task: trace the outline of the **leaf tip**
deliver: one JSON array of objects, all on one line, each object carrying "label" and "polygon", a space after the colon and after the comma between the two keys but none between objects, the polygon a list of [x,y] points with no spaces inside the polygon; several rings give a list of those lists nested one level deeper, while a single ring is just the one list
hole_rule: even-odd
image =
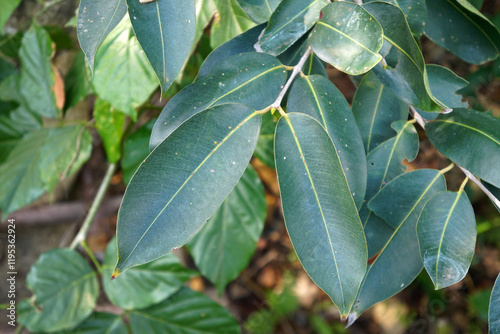
[{"label": "leaf tip", "polygon": [[113,280],[121,273],[119,269],[117,268],[115,268],[112,274],[111,279],[112,280]]},{"label": "leaf tip", "polygon": [[349,314],[348,313],[347,320],[347,324],[345,328],[349,328],[357,319],[358,316],[356,312],[354,312]]}]

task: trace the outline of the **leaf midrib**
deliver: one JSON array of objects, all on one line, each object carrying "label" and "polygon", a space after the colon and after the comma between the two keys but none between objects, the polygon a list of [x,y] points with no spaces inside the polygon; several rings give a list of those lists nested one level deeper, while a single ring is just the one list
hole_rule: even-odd
[{"label": "leaf midrib", "polygon": [[465,124],[452,121],[448,119],[437,119],[431,122],[433,123],[442,122],[455,125],[464,127],[477,132],[484,136],[488,138],[495,143],[500,146],[500,141],[499,141],[493,137],[482,131],[481,131],[478,129],[471,126],[469,126]]}]

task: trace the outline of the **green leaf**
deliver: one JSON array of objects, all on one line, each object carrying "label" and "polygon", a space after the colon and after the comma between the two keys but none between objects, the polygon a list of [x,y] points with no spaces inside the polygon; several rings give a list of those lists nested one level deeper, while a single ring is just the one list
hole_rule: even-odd
[{"label": "green leaf", "polygon": [[433,145],[443,154],[453,161],[471,172],[480,178],[492,184],[497,187],[500,187],[500,174],[496,168],[492,168],[492,166],[500,166],[500,120],[486,114],[473,110],[457,108],[451,113],[438,116],[438,118],[430,122],[426,126],[426,132]]},{"label": "green leaf", "polygon": [[470,266],[475,249],[476,233],[476,223],[473,209],[465,192],[462,190],[457,193],[448,191],[439,193],[430,198],[422,210],[417,226],[417,232],[421,257],[425,267],[437,290],[455,284],[464,278]]},{"label": "green leaf", "polygon": [[101,99],[97,98],[94,104],[94,117],[96,124],[96,128],[103,142],[104,148],[109,162],[114,163],[120,159],[121,155],[122,137],[124,133],[125,115],[112,107],[109,103]]},{"label": "green leaf", "polygon": [[19,309],[18,319],[20,323],[31,331],[40,332],[49,332],[72,328],[77,325],[90,315],[96,304],[99,291],[99,287],[96,274],[87,263],[76,251],[68,249],[54,249],[42,254],[38,260],[31,268],[27,278],[27,285],[34,295],[31,300],[22,302]]},{"label": "green leaf", "polygon": [[407,167],[400,163],[404,160],[412,161],[417,156],[419,147],[419,138],[412,122],[407,122],[402,120],[392,123],[392,128],[398,132],[396,136],[385,141],[367,155],[367,188],[365,198],[366,202],[360,210],[360,216],[363,223],[368,244],[369,257],[374,256],[386,242],[387,238],[391,235],[392,231],[386,227],[384,221],[367,208],[367,202],[371,199],[388,183],[393,179],[406,171]]},{"label": "green leaf", "polygon": [[135,309],[139,309],[151,306],[160,302],[168,298],[181,289],[185,282],[197,275],[197,273],[184,267],[175,255],[171,253],[152,262],[129,269],[126,274],[118,276],[115,280],[110,280],[115,265],[117,261],[117,250],[116,239],[112,239],[108,244],[102,269],[103,283],[104,290],[107,296],[112,303],[126,310]]},{"label": "green leaf", "polygon": [[77,33],[81,48],[83,51],[92,72],[94,68],[94,58],[99,47],[107,36],[121,21],[127,12],[127,5],[125,0],[113,0],[109,1],[91,0],[81,0],[79,5],[78,14]]},{"label": "green leaf", "polygon": [[90,133],[82,126],[67,126],[50,129],[47,135],[46,142],[41,146],[40,151],[39,169],[41,178],[45,185],[45,189],[51,193],[57,185],[63,178],[71,175],[80,169],[86,161],[90,158],[92,147],[92,139]]},{"label": "green leaf", "polygon": [[361,222],[338,155],[331,139],[323,127],[311,116],[298,113],[293,113],[281,118],[277,126],[275,141],[276,166],[286,226],[294,248],[305,270],[317,285],[326,292],[339,308],[342,317],[346,316],[354,301],[363,276],[366,270],[367,252]]},{"label": "green leaf", "polygon": [[91,89],[90,78],[85,65],[85,57],[82,52],[78,52],[74,59],[73,63],[68,73],[65,78],[65,100],[64,111],[74,106],[79,102],[85,99],[87,95],[91,93]]},{"label": "green leaf", "polygon": [[131,311],[130,320],[131,328],[133,333],[177,333],[181,334],[198,333],[214,334],[225,333],[240,333],[240,329],[236,320],[227,310],[203,294],[184,288],[172,297],[159,304],[153,306],[147,309]]},{"label": "green leaf", "polygon": [[362,80],[358,87],[352,103],[352,110],[361,134],[365,148],[367,154],[378,146],[383,142],[393,137],[395,133],[391,125],[395,121],[407,119],[408,111],[408,105],[400,100],[386,87],[381,83],[373,72],[369,72]]},{"label": "green leaf", "polygon": [[328,78],[318,75],[314,75],[300,78],[295,81],[288,97],[287,112],[300,112],[308,115],[316,119],[326,130],[332,140],[339,157],[341,165],[349,186],[350,191],[358,208],[362,206],[366,188],[366,158],[361,137],[353,115],[348,103],[342,94],[332,82]]},{"label": "green leaf", "polygon": [[210,74],[210,72],[216,64],[230,57],[241,53],[254,52],[257,50],[253,47],[258,41],[258,37],[266,25],[262,24],[254,27],[238,35],[219,46],[206,58],[201,67],[198,74],[197,81],[206,77]]},{"label": "green leaf", "polygon": [[276,118],[270,113],[265,113],[262,118],[262,125],[259,137],[254,155],[256,157],[266,165],[271,168],[275,169],[274,152],[274,137],[276,126]]},{"label": "green leaf", "polygon": [[320,19],[320,10],[329,3],[329,0],[282,0],[276,9],[270,17],[268,25],[260,39],[260,44],[263,51],[276,56],[280,54],[288,48],[301,37]]},{"label": "green leaf", "polygon": [[360,314],[373,305],[390,297],[407,287],[416,277],[423,267],[420,255],[416,231],[416,225],[420,214],[427,200],[437,193],[446,190],[445,178],[438,170],[422,169],[401,175],[385,186],[369,203],[369,207],[395,229],[389,239],[368,269],[358,295],[356,303],[352,308],[350,317],[357,318]]},{"label": "green leaf", "polygon": [[196,12],[194,0],[186,0],[182,1],[172,0],[157,0],[147,3],[141,3],[136,0],[127,0],[129,15],[138,41],[145,53],[159,80],[163,95],[174,81],[184,64],[187,57],[189,56],[196,32]]},{"label": "green leaf", "polygon": [[[486,182],[483,182],[484,186],[498,199],[500,199],[500,190],[498,187],[494,187],[494,186]],[[500,213],[500,206],[498,206],[492,201],[493,204]],[[490,199],[491,201],[491,198]]]},{"label": "green leaf", "polygon": [[[278,56],[278,58],[284,65],[291,66],[296,66],[300,61],[303,56],[309,47],[308,39],[307,36],[304,36],[296,42],[285,51]],[[318,74],[323,76],[328,77],[326,70],[326,64],[321,61],[312,51],[304,64],[302,71],[305,75],[309,75]]]},{"label": "green leaf", "polygon": [[255,250],[264,226],[267,208],[263,185],[254,169],[249,165],[242,177],[222,205],[208,221],[202,229],[188,244],[192,256],[201,273],[215,285],[220,296],[226,285],[237,277],[248,264]]},{"label": "green leaf", "polygon": [[493,288],[490,299],[489,306],[488,316],[489,330],[489,334],[496,334],[500,333],[500,279],[500,275],[498,275]]},{"label": "green leaf", "polygon": [[[407,20],[412,33],[418,37],[420,37],[424,32],[427,19],[427,9],[425,1],[406,0],[389,0],[387,1],[398,7],[403,11]],[[365,2],[370,2],[377,1],[379,0],[365,0]]]},{"label": "green leaf", "polygon": [[30,110],[42,116],[54,118],[60,116],[60,111],[56,105],[55,95],[53,91],[54,81],[55,75],[50,62],[53,51],[52,46],[52,42],[47,32],[42,28],[33,25],[23,36],[22,43],[19,53],[20,57],[21,65],[20,92]]},{"label": "green leaf", "polygon": [[157,86],[157,82],[147,58],[142,50],[133,34],[129,21],[126,17],[109,35],[102,44],[96,56],[94,76],[92,82],[94,89],[102,99],[106,100],[114,107],[130,116],[134,121],[137,117],[135,109],[146,101]]},{"label": "green leaf", "polygon": [[153,119],[126,138],[125,143],[124,141],[123,156],[121,162],[121,166],[124,184],[128,184],[133,175],[144,160],[149,154],[149,142],[153,126],[156,119]]},{"label": "green leaf", "polygon": [[21,0],[10,0],[6,1],[1,1],[0,4],[0,34],[4,34],[4,27],[12,13],[17,7],[20,4]]},{"label": "green leaf", "polygon": [[236,0],[214,0],[218,13],[212,26],[210,42],[211,47],[215,48],[236,36],[251,28],[255,25],[241,8]]},{"label": "green leaf", "polygon": [[388,3],[382,2],[372,2],[364,5],[365,9],[378,20],[384,31],[384,38],[392,47],[397,49],[397,54],[398,58],[394,68],[381,66],[382,64],[377,65],[373,70],[382,83],[407,104],[412,105],[425,111],[441,111],[442,107],[434,100],[428,83],[427,74],[424,59],[419,47],[415,41],[407,23],[404,14],[401,9]]},{"label": "green leaf", "polygon": [[114,314],[102,312],[96,312],[75,329],[68,331],[61,332],[60,334],[64,333],[73,334],[128,334],[127,328],[124,323],[121,317]]},{"label": "green leaf", "polygon": [[497,28],[472,6],[464,1],[450,0],[426,0],[426,4],[428,9],[428,18],[425,33],[432,41],[453,53],[465,61],[474,64],[479,64],[496,59],[498,57],[500,45],[500,33]]},{"label": "green leaf", "polygon": [[117,226],[117,235],[119,255],[115,272],[119,273],[132,266],[148,262],[168,253],[174,248],[181,247],[196,234],[222,203],[242,175],[254,151],[260,129],[261,117],[248,106],[237,104],[225,104],[208,109],[190,118],[153,150],[143,163],[130,182],[120,208]]},{"label": "green leaf", "polygon": [[[47,190],[51,191],[63,173],[70,174],[83,164],[90,155],[90,136],[86,130],[82,130],[82,126],[68,126],[59,128],[45,129],[31,132],[20,140],[0,166],[0,209],[5,216],[34,201]],[[68,164],[73,163],[73,168]]]},{"label": "green leaf", "polygon": [[263,109],[271,105],[277,97],[285,83],[287,74],[285,68],[275,57],[262,53],[244,53],[229,58],[217,64],[211,71],[209,76],[185,88],[173,98],[169,102],[163,110],[154,126],[150,142],[150,150],[155,147],[172,133],[179,125],[192,116],[210,107],[225,103],[234,102],[245,104],[257,110]]},{"label": "green leaf", "polygon": [[373,16],[360,6],[349,2],[334,2],[323,9],[323,15],[309,39],[313,51],[323,60],[329,63],[339,70],[352,75],[359,75],[365,73],[381,61],[382,57],[378,52],[382,48],[383,40],[383,31],[381,26]]},{"label": "green leaf", "polygon": [[268,21],[272,14],[275,10],[281,0],[237,0],[241,7],[252,20],[258,24],[260,24]]}]

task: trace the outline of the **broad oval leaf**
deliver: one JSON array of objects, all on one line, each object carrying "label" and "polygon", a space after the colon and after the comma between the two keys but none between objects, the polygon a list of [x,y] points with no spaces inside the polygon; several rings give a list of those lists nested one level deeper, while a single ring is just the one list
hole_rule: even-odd
[{"label": "broad oval leaf", "polygon": [[353,115],[348,103],[342,94],[337,88],[328,78],[318,75],[300,77],[295,81],[288,97],[287,112],[300,112],[312,116],[324,127],[331,138],[338,154],[346,178],[354,200],[359,209],[362,205],[366,189],[366,157],[364,152],[362,140]]},{"label": "broad oval leaf", "polygon": [[251,28],[255,25],[247,16],[245,12],[241,8],[236,0],[214,0],[214,2],[218,12],[211,27],[210,40],[210,47],[215,48],[236,36]]},{"label": "broad oval leaf", "polygon": [[24,302],[20,305],[19,314],[19,322],[28,329],[35,332],[51,332],[71,328],[77,325],[91,314],[96,304],[99,291],[97,275],[88,264],[76,251],[68,249],[54,249],[42,254],[38,260],[31,268],[27,278],[27,285],[33,292],[34,296],[33,300]]},{"label": "broad oval leaf", "polygon": [[266,216],[266,199],[264,193],[264,189],[259,177],[253,168],[249,165],[238,183],[220,207],[201,230],[188,244],[189,250],[197,266],[203,275],[213,282],[220,296],[226,285],[237,277],[248,264],[254,252],[263,229]]},{"label": "broad oval leaf", "polygon": [[407,119],[408,111],[409,106],[400,100],[388,89],[383,85],[373,72],[369,72],[362,80],[358,87],[352,103],[352,110],[361,134],[365,148],[367,154],[378,146],[383,142],[393,137],[395,133],[391,125],[393,122]]},{"label": "broad oval leaf", "polygon": [[146,309],[130,311],[130,324],[133,333],[176,333],[183,334],[196,333],[217,334],[222,333],[235,334],[240,333],[238,322],[234,318],[227,310],[203,294],[191,290],[187,288],[184,288],[170,298],[161,303]]},{"label": "broad oval leaf", "polygon": [[127,186],[133,175],[150,152],[149,147],[149,141],[154,123],[157,119],[153,119],[141,127],[125,139],[123,146],[123,156],[120,163],[122,172],[123,181]]},{"label": "broad oval leaf", "polygon": [[500,275],[498,275],[493,288],[490,299],[488,316],[489,330],[488,334],[496,334],[500,333],[500,279]]},{"label": "broad oval leaf", "polygon": [[114,314],[102,312],[97,312],[92,315],[80,325],[76,328],[72,330],[67,332],[59,333],[60,334],[66,333],[77,334],[128,334],[128,330],[123,321],[121,316]]},{"label": "broad oval leaf", "polygon": [[263,23],[268,21],[271,15],[275,10],[281,0],[238,0],[238,2],[242,8],[251,19],[258,24]]},{"label": "broad oval leaf", "polygon": [[401,175],[385,186],[369,203],[369,207],[395,229],[391,236],[367,270],[366,274],[350,316],[356,318],[369,307],[392,296],[405,288],[413,281],[423,268],[423,264],[420,256],[416,230],[416,225],[420,214],[427,200],[437,193],[446,190],[446,185],[444,177],[438,170],[422,169]]},{"label": "broad oval leaf", "polygon": [[136,37],[155,71],[160,83],[162,94],[166,92],[180,71],[190,53],[195,36],[196,28],[196,13],[194,0],[157,0],[147,3],[142,3],[137,0],[127,0],[129,14]]},{"label": "broad oval leaf", "polygon": [[382,57],[378,52],[382,48],[383,40],[383,31],[381,26],[373,16],[360,6],[349,2],[334,2],[324,8],[322,17],[317,24],[315,29],[309,38],[312,49],[321,59],[329,63],[336,68],[351,75],[359,75],[367,72],[381,61]]},{"label": "broad oval leaf", "polygon": [[407,122],[402,120],[393,123],[392,127],[398,132],[396,136],[385,141],[367,155],[367,188],[365,198],[365,203],[360,211],[360,216],[364,227],[368,245],[369,257],[374,256],[385,243],[393,232],[385,226],[386,222],[368,209],[367,202],[376,194],[388,183],[393,179],[406,171],[407,167],[402,164],[402,160],[412,161],[418,155],[419,143],[418,135],[411,121]]},{"label": "broad oval leaf", "polygon": [[113,0],[109,1],[91,0],[81,0],[79,6],[78,13],[77,34],[80,45],[84,53],[92,72],[94,65],[94,58],[99,47],[107,36],[119,23],[123,18],[127,12],[127,7],[126,0]]},{"label": "broad oval leaf", "polygon": [[394,5],[384,2],[372,2],[364,5],[365,9],[378,20],[384,31],[384,38],[392,47],[397,49],[396,54],[398,58],[393,68],[379,64],[373,70],[382,83],[407,104],[412,105],[425,111],[441,111],[442,107],[434,99],[429,86],[428,81],[424,58],[411,32],[402,10]]},{"label": "broad oval leaf", "polygon": [[443,154],[478,177],[500,188],[500,174],[497,168],[492,168],[492,166],[500,166],[500,120],[493,117],[487,114],[472,110],[457,108],[452,113],[439,115],[436,119],[430,122],[426,125],[426,132],[433,145]]},{"label": "broad oval leaf", "polygon": [[133,34],[128,18],[125,18],[109,35],[102,44],[97,53],[95,61],[95,68],[92,83],[95,92],[104,100],[108,102],[115,108],[125,113],[134,120],[137,118],[135,109],[146,101],[154,90],[157,88],[158,84],[152,69],[147,59]]},{"label": "broad oval leaf", "polygon": [[476,223],[473,209],[465,192],[461,191],[457,193],[446,191],[437,194],[430,198],[422,210],[417,226],[417,232],[421,257],[425,267],[437,290],[455,284],[464,278],[467,272],[474,254],[476,237]]},{"label": "broad oval leaf", "polygon": [[450,0],[426,0],[426,4],[428,9],[428,18],[425,33],[432,41],[453,53],[465,61],[474,64],[479,64],[496,59],[498,57],[500,46],[500,33],[497,28],[482,15],[482,14],[469,4],[464,7],[464,1]]},{"label": "broad oval leaf", "polygon": [[104,148],[106,152],[107,160],[112,163],[116,162],[121,158],[122,142],[122,137],[124,133],[125,114],[115,109],[107,102],[101,99],[97,98],[94,104],[94,111],[93,113],[97,130],[102,140]]},{"label": "broad oval leaf", "polygon": [[170,253],[152,262],[131,268],[126,274],[118,276],[115,280],[110,280],[115,265],[117,261],[117,250],[116,239],[113,238],[108,244],[102,269],[103,283],[104,290],[107,296],[112,303],[126,310],[135,309],[139,309],[151,306],[162,301],[176,293],[190,279],[198,274],[193,271],[185,268],[174,254]]},{"label": "broad oval leaf", "polygon": [[[427,19],[427,8],[424,0],[419,1],[411,0],[389,0],[387,1],[399,7],[404,12],[410,28],[413,34],[419,37],[424,33],[426,23]],[[364,0],[367,2],[380,1],[378,0]]]},{"label": "broad oval leaf", "polygon": [[321,9],[329,3],[329,0],[282,0],[274,12],[271,16],[267,27],[259,41],[263,51],[276,56],[282,53],[303,35],[319,20]]},{"label": "broad oval leaf", "polygon": [[225,103],[235,102],[245,104],[257,110],[264,109],[273,103],[284,85],[287,76],[285,68],[276,58],[266,54],[253,52],[240,54],[229,58],[219,63],[213,68],[208,77],[185,88],[169,101],[163,110],[154,126],[150,141],[150,149],[153,149],[166,138],[181,124],[192,116],[210,107]]},{"label": "broad oval leaf", "polygon": [[298,113],[292,113],[280,119],[277,126],[275,140],[275,159],[286,227],[295,250],[305,270],[317,285],[326,292],[338,307],[342,317],[346,316],[354,301],[366,268],[367,254],[366,243],[357,210],[333,142],[323,127],[311,116]]},{"label": "broad oval leaf", "polygon": [[128,186],[119,211],[117,227],[118,261],[114,274],[115,275],[132,266],[148,262],[168,253],[174,248],[181,247],[196,234],[222,203],[242,175],[254,151],[260,130],[261,116],[248,106],[237,104],[225,104],[208,109],[194,116],[184,123],[165,140],[147,157],[133,177]]},{"label": "broad oval leaf", "polygon": [[55,73],[51,64],[51,58],[54,51],[52,45],[52,41],[48,33],[41,27],[34,25],[23,35],[19,56],[21,64],[20,94],[23,98],[29,110],[42,116],[54,118],[60,116],[61,112],[56,104],[56,98],[53,89],[55,78]]}]

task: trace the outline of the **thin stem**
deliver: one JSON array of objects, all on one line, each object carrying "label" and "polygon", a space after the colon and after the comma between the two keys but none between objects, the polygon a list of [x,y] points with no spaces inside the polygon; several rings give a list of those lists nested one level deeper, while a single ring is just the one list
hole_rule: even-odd
[{"label": "thin stem", "polygon": [[417,112],[413,106],[409,106],[410,110],[413,115],[413,116],[420,126],[424,129],[425,129],[425,121],[421,115]]},{"label": "thin stem", "polygon": [[466,177],[462,183],[458,192],[461,193],[464,189],[469,180],[469,177],[466,176]]},{"label": "thin stem", "polygon": [[481,181],[474,176],[471,172],[460,166],[458,166],[465,174],[468,178],[476,184],[490,199],[496,206],[500,208],[500,200],[495,197],[481,182]]},{"label": "thin stem", "polygon": [[116,163],[113,163],[108,166],[108,169],[97,193],[86,217],[78,233],[75,237],[70,246],[71,249],[75,249],[78,245],[85,241],[88,231],[103,200],[108,187],[113,176],[117,166]]},{"label": "thin stem", "polygon": [[439,171],[442,174],[444,174],[448,172],[454,168],[455,166],[454,162],[453,164],[452,162],[449,166]]},{"label": "thin stem", "polygon": [[284,87],[275,101],[271,106],[273,108],[279,109],[277,108],[279,108],[284,97],[291,85],[296,76],[301,72],[304,65],[312,51],[311,47],[309,46],[297,65],[295,66],[294,67],[290,77]]},{"label": "thin stem", "polygon": [[85,239],[81,243],[81,245],[84,249],[94,264],[99,274],[100,273],[102,272],[102,268],[101,266],[95,257],[93,253],[89,247]]}]

